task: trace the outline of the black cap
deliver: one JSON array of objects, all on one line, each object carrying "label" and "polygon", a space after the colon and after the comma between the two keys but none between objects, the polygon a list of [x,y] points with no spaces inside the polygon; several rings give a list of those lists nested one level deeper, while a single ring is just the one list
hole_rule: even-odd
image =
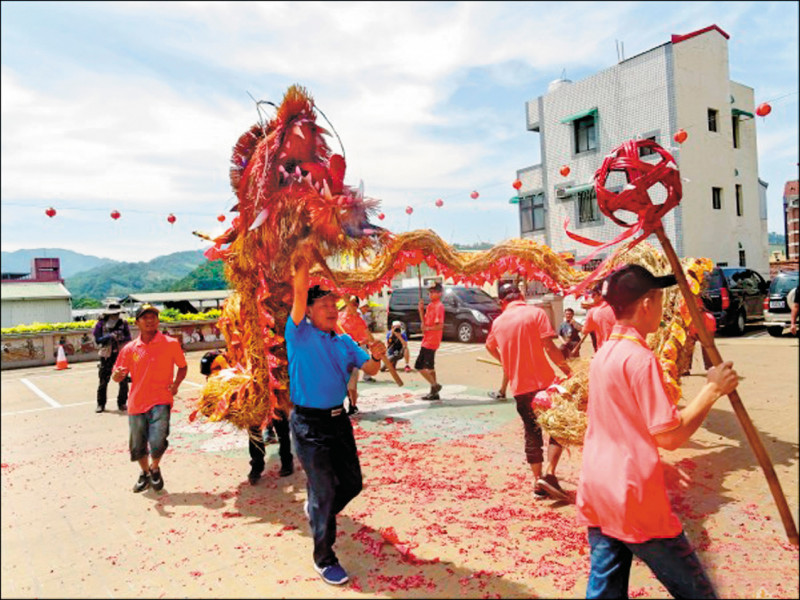
[{"label": "black cap", "polygon": [[522,299],[523,297],[518,285],[511,283],[503,283],[500,287],[498,291],[498,296],[500,300],[510,302],[514,300]]},{"label": "black cap", "polygon": [[435,281],[428,286],[428,291],[431,292],[435,292],[442,293],[443,289],[443,287],[441,283],[437,281]]},{"label": "black cap", "polygon": [[647,269],[639,265],[629,264],[611,273],[603,282],[601,292],[604,299],[614,308],[623,309],[630,305],[651,290],[669,287],[677,283],[675,275],[655,276]]},{"label": "black cap", "polygon": [[311,306],[318,299],[328,295],[332,293],[332,290],[325,289],[318,285],[314,285],[308,289],[307,300],[307,306]]},{"label": "black cap", "polygon": [[147,303],[140,306],[136,313],[135,318],[137,321],[141,317],[148,312],[153,312],[157,315],[161,312],[153,305]]}]

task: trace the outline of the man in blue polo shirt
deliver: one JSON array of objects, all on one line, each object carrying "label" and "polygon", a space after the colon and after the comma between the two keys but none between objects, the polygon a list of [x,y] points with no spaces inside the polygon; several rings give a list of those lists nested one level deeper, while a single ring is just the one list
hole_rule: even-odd
[{"label": "man in blue polo shirt", "polygon": [[307,475],[307,492],[306,513],[310,522],[314,544],[314,568],[328,584],[341,585],[348,581],[347,572],[341,567],[333,550],[336,534],[336,515],[362,490],[362,476],[351,422],[343,407],[350,373],[355,367],[372,376],[378,372],[385,349],[383,342],[375,341],[370,344],[368,353],[358,346],[348,334],[337,335],[335,331],[338,315],[335,295],[319,286],[308,287],[308,260],[300,248],[295,263],[293,306],[285,330],[291,398],[294,405],[290,420],[297,455]]}]

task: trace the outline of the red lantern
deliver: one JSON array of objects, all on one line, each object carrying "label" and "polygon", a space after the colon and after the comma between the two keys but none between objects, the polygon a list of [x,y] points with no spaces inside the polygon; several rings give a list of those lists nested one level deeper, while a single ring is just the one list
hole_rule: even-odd
[{"label": "red lantern", "polygon": [[473,191],[470,195],[470,196],[472,199],[476,199],[479,197],[479,193],[477,191]]},{"label": "red lantern", "polygon": [[522,186],[522,182],[518,179],[513,182],[512,187],[517,190],[519,190]]},{"label": "red lantern", "polygon": [[675,133],[674,138],[675,142],[681,144],[688,138],[688,134],[684,129],[680,129]]},{"label": "red lantern", "polygon": [[380,213],[377,215],[379,220],[384,220],[385,216],[385,214],[384,213]]},{"label": "red lantern", "polygon": [[435,202],[435,204],[437,207],[441,207],[443,206],[443,202],[441,199],[437,199]]},{"label": "red lantern", "polygon": [[167,220],[170,224],[174,224],[175,220],[176,222],[176,217],[171,213],[170,213],[167,218]]},{"label": "red lantern", "polygon": [[759,105],[756,110],[756,115],[763,117],[767,116],[771,111],[772,109],[770,104],[765,102]]},{"label": "red lantern", "polygon": [[217,216],[217,220],[220,222],[224,222],[226,219],[225,215],[223,214],[221,214]]},{"label": "red lantern", "polygon": [[119,219],[121,215],[118,210],[113,210],[110,214],[111,218],[115,220]]},{"label": "red lantern", "polygon": [[45,212],[47,216],[51,218],[55,216],[56,214],[56,210],[52,207],[48,207]]},{"label": "red lantern", "polygon": [[405,210],[406,214],[410,215],[413,213],[413,209],[411,206],[407,206]]},{"label": "red lantern", "polygon": [[567,165],[563,165],[560,169],[559,171],[561,175],[565,177],[568,176],[571,170],[569,166]]}]

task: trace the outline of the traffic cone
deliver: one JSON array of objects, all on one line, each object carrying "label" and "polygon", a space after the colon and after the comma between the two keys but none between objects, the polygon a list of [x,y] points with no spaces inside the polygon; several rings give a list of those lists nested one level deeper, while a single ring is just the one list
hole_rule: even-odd
[{"label": "traffic cone", "polygon": [[56,366],[55,367],[56,370],[61,370],[68,369],[69,367],[67,362],[65,353],[63,345],[59,345],[58,349]]}]

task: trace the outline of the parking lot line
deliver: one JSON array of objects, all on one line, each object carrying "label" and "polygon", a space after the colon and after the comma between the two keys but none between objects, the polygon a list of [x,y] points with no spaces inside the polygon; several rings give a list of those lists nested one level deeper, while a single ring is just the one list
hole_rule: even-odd
[{"label": "parking lot line", "polygon": [[61,405],[52,398],[46,394],[33,384],[26,378],[22,378],[19,380],[35,394],[41,398],[46,402],[53,408],[61,408]]},{"label": "parking lot line", "polygon": [[95,404],[94,400],[93,401],[85,402],[64,405],[60,405],[57,407],[52,406],[29,409],[16,411],[4,412],[0,416],[5,417],[29,413],[45,411],[54,410],[58,408],[68,408],[93,404]]}]

